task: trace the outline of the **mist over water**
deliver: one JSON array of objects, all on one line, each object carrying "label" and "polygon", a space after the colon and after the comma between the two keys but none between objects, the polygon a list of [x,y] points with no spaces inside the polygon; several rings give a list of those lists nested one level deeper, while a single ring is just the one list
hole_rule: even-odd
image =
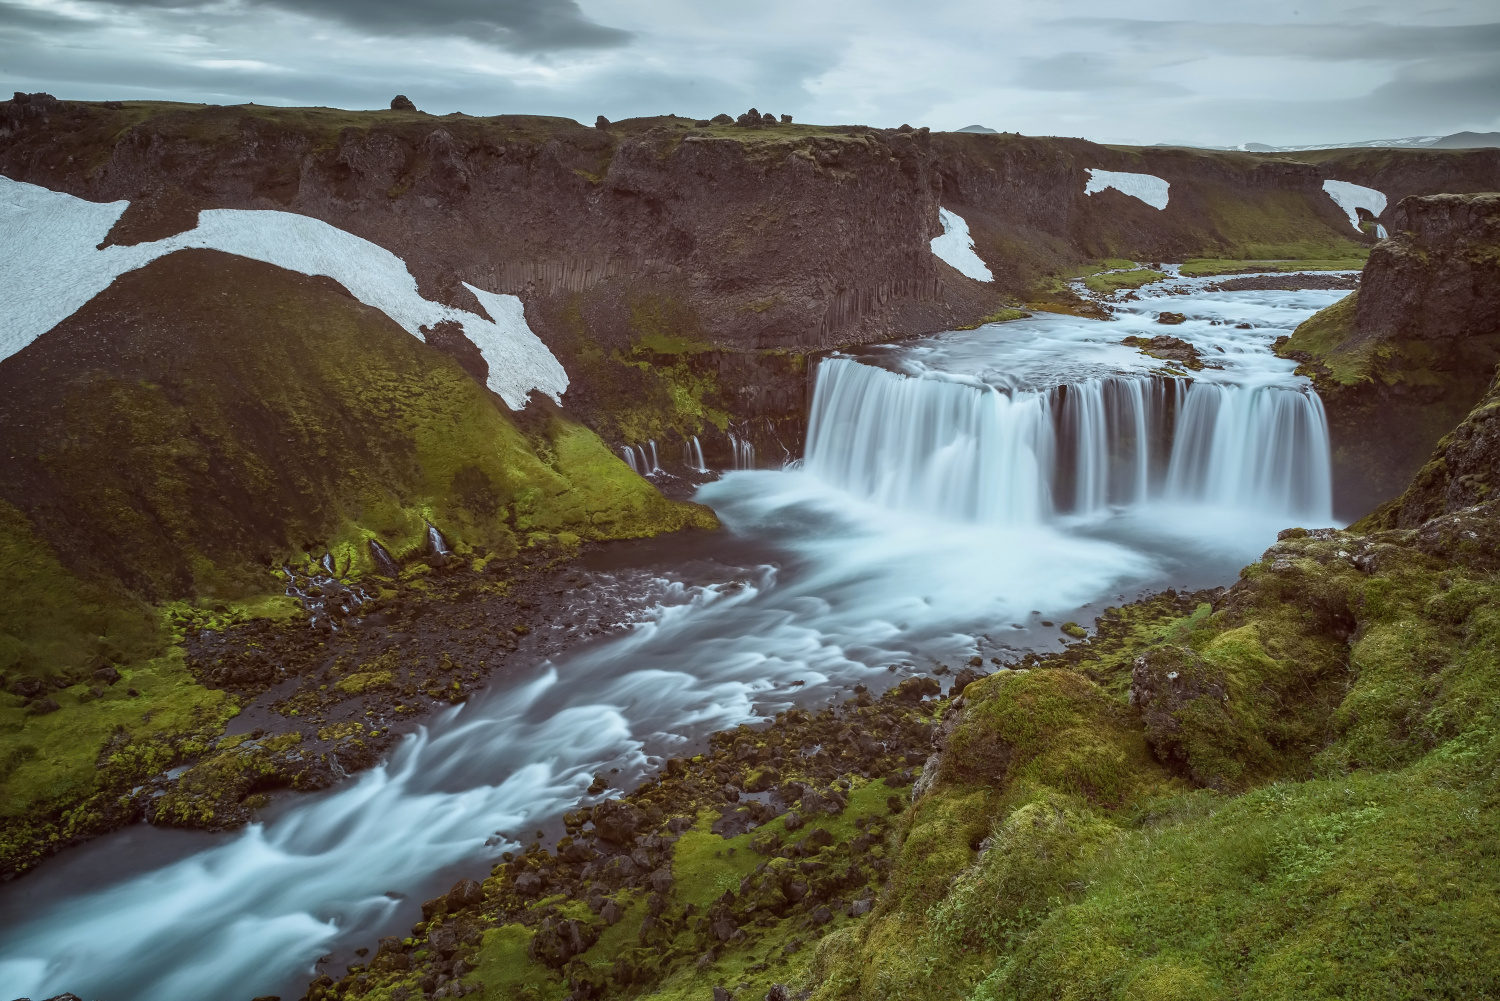
[{"label": "mist over water", "polygon": [[[1327,439],[1321,403],[1268,345],[1342,292],[1201,293],[1133,303],[1112,324],[1050,315],[827,360],[819,372],[805,462],[798,468],[733,472],[699,491],[727,526],[722,538],[628,543],[592,566],[594,586],[631,589],[639,610],[611,636],[522,671],[465,705],[441,711],[378,766],[320,794],[284,796],[248,829],[215,837],[137,828],[81,847],[0,891],[0,995],[46,997],[66,990],[111,1001],[228,1001],[271,992],[297,998],[321,955],[337,977],[352,948],[411,925],[418,902],[546,830],[582,798],[595,770],[617,768],[621,788],[712,731],[795,704],[824,704],[857,682],[879,687],[964,656],[1010,657],[1027,648],[1057,649],[1060,639],[1041,619],[1089,621],[1104,607],[1156,587],[1226,583],[1288,524],[1330,524]],[[1118,339],[1167,332],[1193,342],[1217,368],[1178,377]],[[1168,329],[1153,323],[1162,308],[1188,313],[1189,322]]]}]

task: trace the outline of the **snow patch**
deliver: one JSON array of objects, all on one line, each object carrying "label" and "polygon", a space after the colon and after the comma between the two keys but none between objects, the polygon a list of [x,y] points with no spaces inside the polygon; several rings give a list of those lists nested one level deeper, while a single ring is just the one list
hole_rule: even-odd
[{"label": "snow patch", "polygon": [[1112,188],[1126,195],[1134,197],[1159,210],[1163,210],[1168,206],[1170,183],[1158,176],[1142,173],[1119,172],[1088,168],[1089,178],[1085,187],[1085,194],[1090,195]]},{"label": "snow patch", "polygon": [[1387,199],[1385,194],[1377,190],[1348,182],[1335,180],[1324,180],[1322,188],[1346,213],[1353,227],[1362,233],[1357,208],[1364,208],[1377,217],[1384,213],[1387,203]]},{"label": "snow patch", "polygon": [[944,233],[930,241],[932,253],[966,276],[982,282],[993,282],[993,274],[974,250],[974,246],[965,219],[948,210],[939,208],[939,217]]},{"label": "snow patch", "polygon": [[7,236],[0,244],[0,361],[14,354],[78,310],[119,276],[175,251],[190,248],[215,249],[305,274],[332,277],[360,301],[382,311],[413,336],[422,337],[421,328],[449,320],[459,323],[489,364],[488,384],[514,411],[524,408],[530,391],[539,390],[559,402],[570,380],[560,363],[528,326],[518,297],[487,292],[465,284],[493,319],[424,299],[403,260],[382,247],[312,217],[277,211],[219,209],[202,211],[196,229],[155,242],[128,247],[98,248],[129,202],[95,203],[0,176],[0,222]]}]

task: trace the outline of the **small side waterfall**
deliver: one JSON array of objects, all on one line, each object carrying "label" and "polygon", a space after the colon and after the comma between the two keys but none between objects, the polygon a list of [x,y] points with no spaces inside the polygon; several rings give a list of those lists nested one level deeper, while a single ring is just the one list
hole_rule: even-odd
[{"label": "small side waterfall", "polygon": [[659,464],[655,440],[651,439],[646,445],[628,446],[622,446],[621,451],[622,457],[632,471],[642,476],[650,476],[663,471]]},{"label": "small side waterfall", "polygon": [[1049,390],[1004,392],[995,388],[939,378],[913,378],[846,358],[831,358],[819,368],[809,423],[806,467],[827,482],[879,504],[959,520],[1008,525],[1033,524],[1059,514],[1093,515],[1154,500],[1248,507],[1291,517],[1331,519],[1331,478],[1326,418],[1317,396],[1288,387],[1220,385],[1152,375],[1107,376],[1070,383]]},{"label": "small side waterfall", "polygon": [[730,431],[727,435],[730,443],[733,466],[734,470],[749,470],[755,468],[755,452],[753,444],[748,439],[737,436]]},{"label": "small side waterfall", "polygon": [[434,554],[445,557],[451,555],[451,550],[442,534],[436,527],[428,523],[428,542]]},{"label": "small side waterfall", "polygon": [[705,473],[709,471],[706,466],[701,445],[696,435],[692,435],[684,440],[683,461],[685,466],[696,472]]}]

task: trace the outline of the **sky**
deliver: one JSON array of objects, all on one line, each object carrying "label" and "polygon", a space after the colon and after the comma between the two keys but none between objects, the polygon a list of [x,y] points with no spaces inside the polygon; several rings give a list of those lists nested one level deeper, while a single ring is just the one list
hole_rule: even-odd
[{"label": "sky", "polygon": [[1493,0],[1346,3],[1323,0],[1182,0],[1123,5],[1116,0],[838,0],[278,0],[0,0],[0,90],[45,91],[74,100],[135,99],[381,108],[400,92],[431,113],[560,115],[581,121],[672,113],[695,117],[757,109],[819,124],[912,125],[947,131],[972,124],[1035,135],[1081,136],[1102,142],[1295,145],[1500,130],[1500,4]]}]

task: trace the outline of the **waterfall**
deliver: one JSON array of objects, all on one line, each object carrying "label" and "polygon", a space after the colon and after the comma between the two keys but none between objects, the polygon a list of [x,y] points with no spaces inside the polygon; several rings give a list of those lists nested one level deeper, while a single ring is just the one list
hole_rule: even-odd
[{"label": "waterfall", "polygon": [[374,538],[368,540],[368,544],[374,559],[381,574],[393,578],[399,576],[399,566],[389,552]]},{"label": "waterfall", "polygon": [[647,445],[622,446],[621,455],[632,471],[642,476],[649,476],[662,472],[658,459],[655,440],[648,440]]},{"label": "waterfall", "polygon": [[755,452],[753,444],[746,438],[742,438],[729,431],[727,435],[730,443],[732,468],[736,470],[749,470],[755,468]]},{"label": "waterfall", "polygon": [[1331,520],[1331,480],[1326,419],[1317,396],[1292,387],[1218,385],[1147,374],[1095,377],[1044,390],[1005,392],[990,386],[931,377],[913,378],[846,358],[830,358],[819,367],[810,417],[805,467],[826,482],[880,505],[964,521],[1012,525],[1034,524],[1059,514],[1094,516],[1153,500],[1246,507],[1290,517]]},{"label": "waterfall", "polygon": [[1317,395],[1272,387],[1249,388],[1232,385],[1193,384],[1182,405],[1164,492],[1168,499],[1206,502],[1217,505],[1254,507],[1273,512],[1328,517],[1332,493],[1326,415]]},{"label": "waterfall", "polygon": [[436,555],[445,557],[451,554],[451,550],[443,536],[436,527],[428,523],[428,541],[433,551]]},{"label": "waterfall", "polygon": [[685,466],[696,472],[703,473],[708,472],[704,459],[700,442],[696,435],[692,435],[684,440],[683,461]]}]

